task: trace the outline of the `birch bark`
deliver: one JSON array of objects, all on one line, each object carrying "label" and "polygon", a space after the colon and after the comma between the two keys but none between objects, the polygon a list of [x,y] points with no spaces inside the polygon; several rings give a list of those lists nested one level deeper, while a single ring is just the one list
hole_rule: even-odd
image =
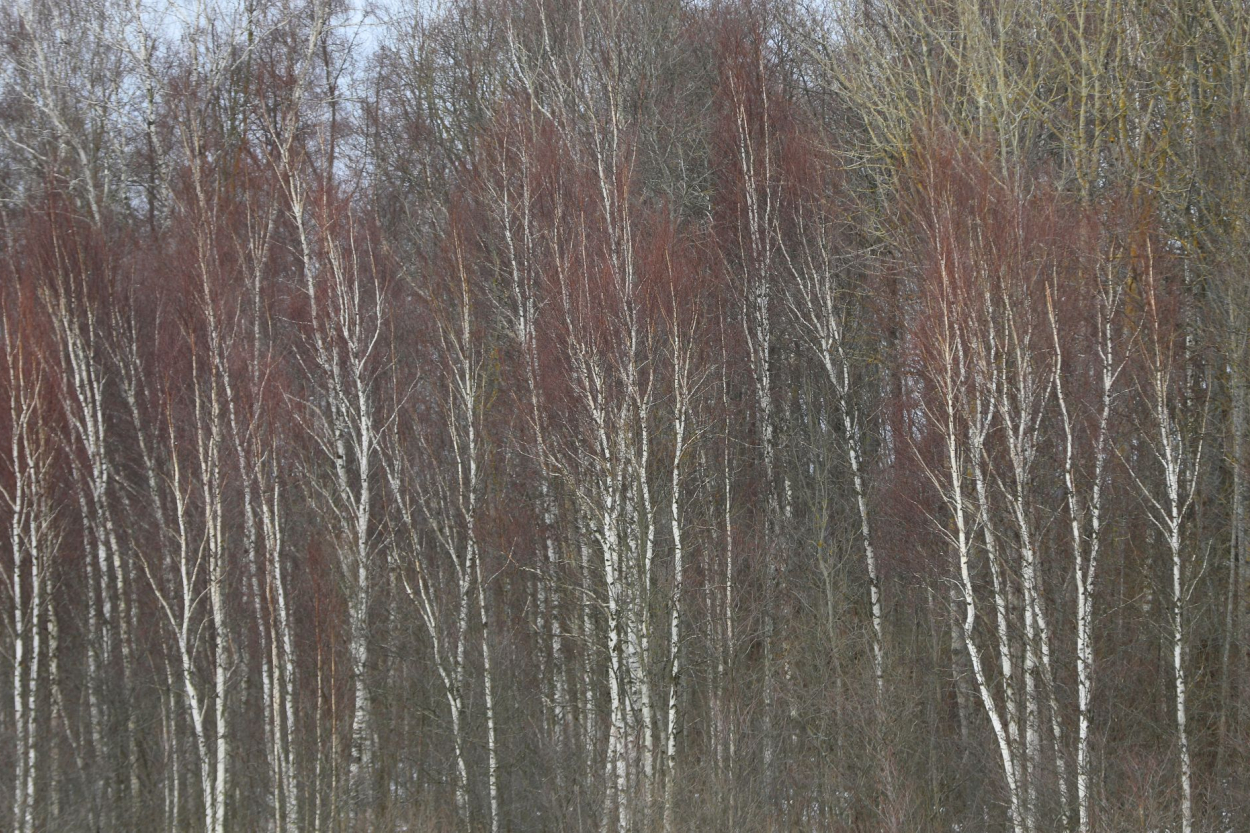
[{"label": "birch bark", "polygon": [[6,582],[12,597],[11,619],[13,676],[12,683],[14,782],[12,796],[12,815],[15,831],[34,833],[38,819],[35,802],[39,771],[41,696],[40,667],[44,659],[43,639],[50,552],[55,550],[54,512],[49,489],[55,451],[45,410],[46,376],[31,348],[24,341],[30,337],[16,314],[21,305],[20,294],[14,308],[0,307],[0,356],[5,376],[4,427],[8,429],[9,443],[1,460],[10,477],[0,482],[0,504],[6,511],[6,531],[13,565]]},{"label": "birch bark", "polygon": [[1161,483],[1157,489],[1146,482],[1130,460],[1125,466],[1145,500],[1150,517],[1166,543],[1170,563],[1171,593],[1168,618],[1171,629],[1171,655],[1175,687],[1173,706],[1178,746],[1182,833],[1193,833],[1193,794],[1188,719],[1188,684],[1186,672],[1186,601],[1191,590],[1183,545],[1186,518],[1192,507],[1200,477],[1209,400],[1203,407],[1200,425],[1186,425],[1192,398],[1177,391],[1177,384],[1188,384],[1188,378],[1181,380],[1174,353],[1176,333],[1163,318],[1149,253],[1145,292],[1147,321],[1138,337],[1145,367],[1139,390],[1150,415],[1148,455],[1154,458]]},{"label": "birch bark", "polygon": [[1048,309],[1055,352],[1055,393],[1064,432],[1063,472],[1070,531],[1076,598],[1076,662],[1078,693],[1078,714],[1076,780],[1077,821],[1079,833],[1090,833],[1092,822],[1091,763],[1090,735],[1092,723],[1091,707],[1094,678],[1093,611],[1098,561],[1102,544],[1104,482],[1110,450],[1111,409],[1117,380],[1125,364],[1115,355],[1114,320],[1120,305],[1120,293],[1107,278],[1099,281],[1096,341],[1098,396],[1093,442],[1093,468],[1084,496],[1078,488],[1075,456],[1078,424],[1068,401],[1064,363],[1065,349],[1053,303],[1048,294]]}]

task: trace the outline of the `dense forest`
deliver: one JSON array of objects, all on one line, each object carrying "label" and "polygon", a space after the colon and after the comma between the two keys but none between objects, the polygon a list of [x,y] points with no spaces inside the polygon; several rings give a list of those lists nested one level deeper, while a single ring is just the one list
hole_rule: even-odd
[{"label": "dense forest", "polygon": [[1250,830],[1250,5],[1240,0],[412,0],[371,8],[336,0],[12,0],[0,9],[0,772],[0,829],[19,831],[942,831],[1220,833]]}]

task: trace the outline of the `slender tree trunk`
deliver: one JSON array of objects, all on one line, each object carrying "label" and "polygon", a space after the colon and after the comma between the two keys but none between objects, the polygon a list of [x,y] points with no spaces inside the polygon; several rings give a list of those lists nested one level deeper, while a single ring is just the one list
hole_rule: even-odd
[{"label": "slender tree trunk", "polygon": [[1182,833],[1193,833],[1192,778],[1187,719],[1188,697],[1184,660],[1184,643],[1185,637],[1183,611],[1186,589],[1183,573],[1178,503],[1172,500],[1175,522],[1169,532],[1168,542],[1171,556],[1172,588],[1171,616],[1172,628],[1172,657],[1175,680],[1175,715],[1178,738],[1180,762]]},{"label": "slender tree trunk", "polygon": [[679,710],[681,675],[681,624],[684,565],[684,549],[681,508],[681,459],[685,452],[686,412],[685,370],[679,343],[674,368],[675,405],[675,425],[674,454],[671,469],[671,493],[670,514],[674,553],[673,567],[674,573],[670,607],[670,670],[666,746],[666,762],[663,825],[664,833],[673,833],[675,822],[674,816],[678,770],[677,737],[680,729]]},{"label": "slender tree trunk", "polygon": [[474,564],[476,575],[479,613],[481,621],[481,645],[483,654],[485,703],[487,726],[488,774],[490,807],[491,833],[500,833],[502,821],[500,807],[498,747],[496,732],[496,720],[494,694],[494,683],[491,667],[490,633],[484,584],[481,571],[480,557],[474,557]]}]

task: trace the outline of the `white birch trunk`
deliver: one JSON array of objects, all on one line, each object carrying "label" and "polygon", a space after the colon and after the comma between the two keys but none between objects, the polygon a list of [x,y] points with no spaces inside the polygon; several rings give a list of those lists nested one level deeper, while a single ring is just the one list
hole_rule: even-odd
[{"label": "white birch trunk", "polygon": [[[1091,833],[1092,809],[1090,751],[1091,707],[1093,684],[1093,603],[1096,574],[1101,545],[1103,483],[1109,451],[1109,433],[1113,388],[1123,364],[1116,366],[1113,350],[1112,323],[1118,304],[1118,293],[1112,292],[1104,285],[1100,290],[1097,340],[1098,344],[1100,396],[1094,440],[1092,480],[1083,506],[1077,488],[1074,455],[1077,434],[1066,396],[1063,362],[1064,346],[1053,305],[1048,298],[1051,327],[1055,350],[1055,391],[1064,430],[1064,480],[1070,527],[1076,596],[1076,660],[1078,695],[1078,723],[1076,779],[1077,824],[1079,833]],[[1089,523],[1088,539],[1083,528],[1086,517]]]},{"label": "white birch trunk", "polygon": [[1152,263],[1148,260],[1145,291],[1148,319],[1139,336],[1147,368],[1141,392],[1152,417],[1154,436],[1148,442],[1149,453],[1155,459],[1162,482],[1161,492],[1150,487],[1130,464],[1126,468],[1146,502],[1152,520],[1166,541],[1170,560],[1172,593],[1169,618],[1172,632],[1172,659],[1175,687],[1174,711],[1178,743],[1182,833],[1193,833],[1193,792],[1188,730],[1188,691],[1185,669],[1185,605],[1189,587],[1184,568],[1183,535],[1184,521],[1192,506],[1200,476],[1208,402],[1203,407],[1201,424],[1194,427],[1192,437],[1187,435],[1181,422],[1184,411],[1194,403],[1174,391],[1175,361],[1171,354],[1175,334],[1166,331],[1160,322]]},{"label": "white birch trunk", "polygon": [[500,833],[502,821],[500,803],[498,745],[496,731],[496,721],[494,699],[494,683],[491,670],[491,654],[489,640],[490,632],[484,585],[481,569],[480,557],[475,557],[474,562],[476,574],[478,605],[481,622],[481,645],[483,657],[483,676],[487,730],[488,776],[491,833]]},{"label": "white birch trunk", "polygon": [[956,525],[955,539],[964,605],[963,636],[982,703],[989,718],[998,745],[1008,789],[1012,827],[1015,833],[1026,832],[1025,811],[1021,797],[1013,742],[1009,736],[988,681],[975,640],[975,630],[977,615],[975,590],[971,574],[971,561],[972,549],[967,530],[967,511],[962,485],[962,459],[956,448],[953,420],[948,422],[947,451],[951,485],[948,499]]},{"label": "white birch trunk", "polygon": [[[126,731],[116,752],[122,756],[112,764],[120,769],[116,776],[126,778],[131,802],[138,798],[138,771],[132,749],[138,738],[129,689],[133,666],[132,621],[126,567],[116,533],[112,504],[111,464],[107,454],[112,441],[105,416],[106,391],[104,385],[108,372],[103,363],[99,316],[86,296],[86,280],[74,275],[68,264],[62,264],[63,273],[57,275],[57,298],[49,298],[49,310],[69,382],[61,397],[69,419],[72,437],[82,452],[83,462],[73,457],[82,525],[95,554],[102,620],[101,665],[108,667],[114,649],[119,650],[121,660],[118,699],[125,717]],[[112,811],[120,813],[123,808],[115,806]]]},{"label": "white birch trunk", "polygon": [[776,776],[773,719],[776,695],[774,675],[775,625],[772,600],[781,574],[777,555],[772,549],[781,519],[773,404],[771,285],[773,281],[773,258],[776,247],[776,184],[774,180],[767,76],[760,51],[761,65],[749,68],[761,83],[761,114],[753,114],[763,126],[763,136],[755,137],[748,111],[747,91],[732,83],[738,173],[742,176],[744,212],[740,251],[743,272],[743,324],[752,376],[758,438],[766,490],[763,549],[767,565],[763,631],[764,665],[763,749],[766,789],[771,794]]},{"label": "white birch trunk", "polygon": [[675,821],[674,814],[678,772],[677,737],[680,729],[679,712],[681,673],[681,617],[684,564],[684,546],[682,528],[681,503],[682,493],[681,461],[686,449],[687,394],[686,359],[679,340],[674,343],[674,452],[671,467],[670,517],[673,542],[673,587],[670,600],[670,670],[666,744],[666,758],[663,825],[664,833],[673,833]]},{"label": "white birch trunk", "polygon": [[[980,698],[997,742],[1008,793],[1011,825],[1014,833],[1027,833],[1029,824],[1018,751],[1017,720],[1010,644],[1007,630],[1008,604],[1005,584],[998,565],[997,547],[985,477],[984,440],[994,417],[990,408],[998,380],[993,342],[979,341],[962,328],[960,300],[943,266],[938,330],[929,372],[942,406],[936,416],[942,431],[945,473],[929,471],[930,478],[941,494],[956,529],[947,535],[955,549],[964,608],[962,620],[963,637]],[[1004,714],[999,707],[976,642],[977,592],[973,577],[972,558],[974,553],[969,526],[972,514],[981,527],[993,583],[997,620],[1000,670],[1004,689]],[[971,469],[975,490],[972,496],[966,494],[964,480]],[[944,228],[936,215],[933,227]]]},{"label": "white birch trunk", "polygon": [[1170,530],[1169,538],[1172,566],[1172,593],[1171,617],[1173,634],[1172,656],[1175,678],[1175,708],[1180,760],[1182,833],[1192,833],[1193,827],[1192,777],[1187,722],[1187,686],[1184,663],[1184,599],[1187,589],[1184,582],[1179,523]]},{"label": "white birch trunk", "polygon": [[22,820],[24,833],[32,833],[36,828],[36,785],[39,779],[38,758],[41,743],[38,732],[40,710],[40,666],[43,655],[41,641],[45,608],[45,568],[44,561],[46,526],[50,519],[44,495],[36,493],[35,511],[29,521],[31,605],[30,612],[30,656],[26,690],[25,727],[19,727],[25,746],[26,759],[24,763],[25,791]]},{"label": "white birch trunk", "polygon": [[51,438],[45,428],[43,410],[39,405],[45,387],[41,369],[27,358],[19,325],[5,314],[0,323],[6,381],[9,445],[3,467],[13,474],[9,488],[0,487],[0,498],[8,512],[7,536],[13,563],[7,582],[12,596],[13,673],[12,682],[14,782],[12,796],[12,816],[15,829],[24,833],[33,833],[36,823],[35,790],[38,779],[40,665],[43,654],[41,642],[45,601],[45,551],[56,542],[49,540],[53,518],[47,490],[52,456]]},{"label": "white birch trunk", "polygon": [[839,263],[836,241],[828,239],[825,221],[819,214],[810,220],[805,217],[802,225],[803,239],[795,252],[783,244],[779,249],[793,281],[793,290],[787,301],[794,318],[799,322],[835,394],[841,419],[842,439],[851,473],[859,521],[861,544],[869,581],[873,672],[879,711],[884,705],[884,622],[877,556],[873,541],[864,466],[864,428],[859,410],[855,404],[851,378],[852,364],[848,351],[846,325],[855,316],[849,305],[854,294],[840,273],[847,268]]}]

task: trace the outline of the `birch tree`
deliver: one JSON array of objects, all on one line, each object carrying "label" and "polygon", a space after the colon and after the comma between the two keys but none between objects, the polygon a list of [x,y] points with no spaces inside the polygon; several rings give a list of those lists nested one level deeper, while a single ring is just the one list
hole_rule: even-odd
[{"label": "birch tree", "polygon": [[0,488],[11,566],[4,583],[12,604],[8,625],[12,640],[12,709],[14,778],[11,795],[13,830],[32,833],[46,817],[36,803],[43,767],[53,780],[59,775],[40,755],[48,736],[41,737],[40,726],[45,725],[47,696],[40,668],[57,648],[47,644],[50,618],[53,556],[59,544],[51,482],[57,455],[52,426],[49,372],[38,354],[40,317],[28,290],[20,285],[0,301],[4,398],[4,429],[8,439],[4,452]]},{"label": "birch tree", "polygon": [[335,524],[334,536],[342,559],[344,593],[347,600],[350,656],[353,685],[349,785],[353,812],[364,813],[370,802],[374,743],[369,667],[368,617],[377,550],[374,491],[379,462],[382,431],[386,418],[382,415],[380,376],[386,366],[379,360],[386,323],[384,284],[386,277],[368,241],[350,217],[336,218],[333,205],[323,203],[316,214],[306,216],[299,187],[291,184],[292,209],[301,237],[301,267],[309,314],[307,325],[308,355],[305,366],[312,393],[307,428],[321,459],[332,463],[330,483],[318,487],[326,509]]},{"label": "birch tree", "polygon": [[1143,425],[1143,466],[1147,460],[1159,479],[1155,481],[1135,459],[1124,462],[1147,504],[1148,516],[1164,540],[1169,560],[1171,579],[1168,622],[1171,633],[1171,656],[1174,687],[1173,705],[1179,761],[1181,831],[1191,833],[1194,823],[1193,777],[1190,742],[1186,630],[1188,600],[1193,588],[1191,576],[1192,558],[1186,545],[1186,524],[1201,477],[1208,402],[1199,403],[1192,392],[1184,390],[1184,369],[1177,366],[1177,353],[1182,336],[1176,317],[1176,299],[1165,294],[1154,269],[1155,261],[1148,242],[1142,278],[1143,321],[1137,344],[1142,366],[1138,388],[1149,419]]},{"label": "birch tree", "polygon": [[796,243],[780,247],[790,278],[790,296],[785,300],[833,390],[841,424],[841,437],[852,478],[864,562],[868,574],[872,633],[873,676],[879,701],[884,695],[884,623],[877,553],[873,543],[868,491],[866,445],[871,433],[856,397],[853,374],[858,370],[852,331],[859,310],[854,301],[856,290],[851,274],[856,254],[838,240],[837,219],[821,209],[820,203],[833,197],[818,190],[809,199],[799,198]]}]

